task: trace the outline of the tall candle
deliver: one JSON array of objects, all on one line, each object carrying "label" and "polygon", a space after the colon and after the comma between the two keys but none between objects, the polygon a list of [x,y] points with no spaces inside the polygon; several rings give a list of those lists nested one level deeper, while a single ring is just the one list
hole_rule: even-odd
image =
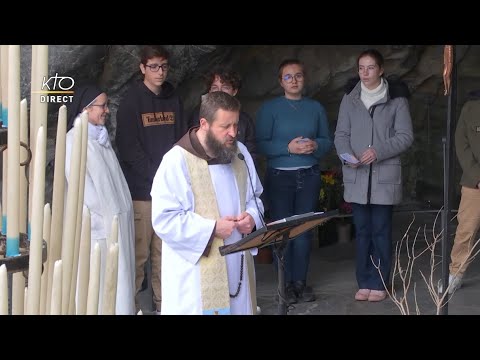
[{"label": "tall candle", "polygon": [[75,314],[75,308],[76,288],[78,272],[78,263],[80,240],[82,225],[82,211],[84,200],[84,190],[87,152],[88,128],[88,115],[86,111],[83,111],[80,117],[81,119],[82,137],[79,182],[78,193],[77,208],[76,212],[77,218],[76,217],[74,252],[72,270],[72,275],[70,291],[70,295],[69,314]]},{"label": "tall candle", "polygon": [[88,289],[87,302],[87,315],[97,315],[98,313],[99,290],[100,284],[100,266],[101,258],[100,247],[98,243],[96,243],[92,255],[92,259],[90,269]]},{"label": "tall candle", "polygon": [[54,267],[54,263],[61,258],[62,246],[62,230],[64,218],[65,166],[66,135],[67,119],[67,108],[63,104],[59,109],[55,153],[55,165],[53,183],[52,208],[52,214],[50,240],[48,251],[48,277],[49,275],[47,294],[47,314],[50,314],[49,307],[51,303],[52,283]]},{"label": "tall candle", "polygon": [[116,215],[115,214],[112,220],[111,229],[109,237],[108,236],[107,246],[110,247],[110,245],[118,242],[118,216]]},{"label": "tall candle", "polygon": [[[48,45],[32,45],[32,66],[31,89],[31,134],[36,134],[40,126],[43,126],[46,134],[47,132],[47,122],[48,102],[40,102],[41,91],[42,83],[49,78],[48,73]],[[32,215],[32,192],[34,179],[30,182],[29,215],[29,224],[31,227]],[[36,154],[34,150],[32,152],[32,157],[33,169],[31,169],[31,173],[35,174],[34,166]],[[34,136],[31,140],[30,147],[36,149],[35,142],[36,140]]]},{"label": "tall candle", "polygon": [[23,308],[23,313],[26,313],[27,312],[27,308],[28,292],[28,287],[25,287],[24,291],[24,295],[23,297],[24,301],[23,305],[24,309]]},{"label": "tall candle", "polygon": [[61,315],[61,311],[62,301],[61,302],[62,292],[61,288],[62,286],[62,260],[57,260],[54,264],[53,276],[52,283],[52,294],[51,298],[52,302],[50,308],[50,315]]},{"label": "tall candle", "polygon": [[8,80],[8,106],[9,112],[8,147],[8,178],[7,207],[7,218],[8,222],[7,229],[7,249],[6,253],[7,257],[19,255],[19,224],[18,220],[19,214],[19,181],[20,147],[20,56],[20,45],[9,45],[9,58],[8,63],[9,67]]},{"label": "tall candle", "polygon": [[105,274],[104,293],[103,298],[102,311],[102,315],[115,315],[116,299],[117,286],[118,270],[118,257],[119,247],[118,243],[112,243],[108,249],[107,256]]},{"label": "tall candle", "polygon": [[[2,101],[2,112],[1,116],[3,124],[3,127],[7,127],[8,123],[8,58],[9,58],[8,54],[9,50],[8,45],[1,45],[0,50],[0,65],[1,85],[2,93],[1,91]],[[6,236],[7,232],[7,200],[8,186],[7,188],[8,180],[8,149],[2,153],[3,161],[2,171],[3,176],[2,189],[2,218],[1,233]]]},{"label": "tall candle", "polygon": [[[19,189],[19,231],[22,233],[27,233],[27,215],[28,197],[27,193],[28,191],[26,166],[20,166],[19,171],[19,182],[20,180]],[[23,99],[20,103],[20,141],[26,144],[29,144],[28,135],[28,115],[27,100]],[[27,150],[23,147],[20,147],[20,159],[22,163],[27,160],[28,154]]]},{"label": "tall candle", "polygon": [[31,156],[32,156],[29,170],[31,175],[28,194],[28,223],[27,233],[29,238],[31,237],[31,216],[32,206],[34,166],[35,164],[35,145],[38,128],[36,124],[37,112],[37,107],[40,101],[40,95],[38,92],[41,87],[37,74],[37,53],[38,45],[32,45],[31,54],[31,81],[30,86],[31,90],[30,99],[30,140],[29,144],[31,151]]},{"label": "tall candle", "polygon": [[3,127],[8,127],[8,105],[9,107],[8,100],[8,76],[9,70],[8,66],[9,56],[9,45],[1,45],[1,69],[0,67],[2,83],[1,83],[2,93],[1,91],[2,99],[2,114],[1,116],[3,124]]},{"label": "tall candle", "polygon": [[[3,76],[1,68],[2,68],[3,64],[2,65],[1,50],[2,45],[0,45],[0,122],[2,119],[2,106],[3,108],[2,101],[2,84],[5,79]],[[7,106],[6,103],[5,106]]]},{"label": "tall candle", "polygon": [[64,221],[62,247],[63,272],[62,277],[62,314],[68,314],[70,299],[70,285],[72,272],[74,248],[77,204],[78,198],[79,179],[81,154],[81,143],[82,129],[80,119],[76,119],[74,125],[74,129],[72,149],[70,159],[70,163],[65,165],[68,170],[68,185],[66,207],[66,215]]},{"label": "tall candle", "polygon": [[43,218],[45,190],[45,173],[46,151],[46,135],[42,125],[38,130],[36,142],[36,154],[34,172],[34,181],[32,207],[31,236],[29,258],[28,295],[27,310],[27,315],[35,315],[39,314],[40,306],[40,294],[42,263],[42,252]]},{"label": "tall candle", "polygon": [[7,211],[8,177],[8,148],[3,151],[2,158],[2,195],[2,220],[1,229],[2,229],[1,233],[6,236],[7,230]]},{"label": "tall candle", "polygon": [[[47,259],[43,267],[43,270],[41,276],[41,281],[40,304],[40,315],[45,315],[46,313],[47,290],[49,278],[48,280],[48,265],[50,261],[51,261],[47,255]],[[43,239],[45,240],[47,247],[47,251],[50,246],[50,239],[51,217],[50,204],[46,203],[44,207],[43,226]]]},{"label": "tall candle", "polygon": [[8,315],[8,283],[7,270],[5,264],[4,264],[0,266],[0,315]]},{"label": "tall candle", "polygon": [[83,211],[83,220],[81,234],[81,238],[79,256],[78,290],[76,315],[85,315],[87,307],[88,286],[90,267],[91,239],[91,224],[90,211],[85,205]]},{"label": "tall candle", "polygon": [[25,278],[22,272],[14,272],[12,278],[12,315],[24,315],[25,311],[25,288],[26,290],[25,282]]}]

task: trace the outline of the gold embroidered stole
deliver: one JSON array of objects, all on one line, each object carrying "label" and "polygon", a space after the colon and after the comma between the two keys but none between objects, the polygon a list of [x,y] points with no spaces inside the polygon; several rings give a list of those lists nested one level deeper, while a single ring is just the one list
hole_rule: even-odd
[{"label": "gold embroidered stole", "polygon": [[[230,303],[227,270],[225,257],[220,254],[218,248],[224,245],[223,239],[215,237],[212,244],[208,257],[202,256],[200,260],[201,293],[203,314],[230,314]],[[192,191],[194,195],[195,207],[195,213],[207,218],[218,220],[220,217],[218,209],[216,195],[211,178],[207,162],[183,149],[182,148],[191,180]],[[245,211],[247,182],[247,174],[244,163],[235,157],[232,161],[232,165],[237,183],[241,207],[241,212]],[[255,315],[256,312],[256,286],[254,274],[253,258],[248,250],[245,254],[246,270],[244,274],[249,277],[252,310]]]}]

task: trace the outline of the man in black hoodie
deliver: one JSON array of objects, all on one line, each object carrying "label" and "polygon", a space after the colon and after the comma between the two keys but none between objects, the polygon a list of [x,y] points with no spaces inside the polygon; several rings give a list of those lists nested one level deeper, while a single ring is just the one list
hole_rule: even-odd
[{"label": "man in black hoodie", "polygon": [[144,267],[149,255],[151,260],[152,270],[152,280],[153,300],[158,315],[161,309],[161,240],[154,232],[151,220],[151,198],[150,193],[153,179],[165,153],[183,136],[187,129],[183,116],[183,105],[178,96],[174,94],[174,86],[166,81],[169,68],[169,53],[162,46],[150,45],[142,48],[140,52],[140,69],[144,77],[143,81],[134,84],[125,95],[118,108],[117,117],[116,142],[119,154],[119,160],[132,196],[135,218],[136,307],[139,311],[138,293],[144,278]]}]

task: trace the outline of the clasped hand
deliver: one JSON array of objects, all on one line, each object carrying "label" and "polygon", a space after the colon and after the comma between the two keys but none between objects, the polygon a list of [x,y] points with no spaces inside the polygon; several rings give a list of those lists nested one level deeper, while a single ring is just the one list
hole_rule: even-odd
[{"label": "clasped hand", "polygon": [[288,145],[289,152],[292,154],[310,154],[317,150],[318,145],[316,141],[299,136],[299,137],[294,138]]},{"label": "clasped hand", "polygon": [[227,216],[223,217],[216,222],[216,227],[215,236],[224,239],[230,237],[235,228],[242,234],[249,234],[252,230],[255,225],[255,222],[252,216],[248,212],[244,212],[237,217],[231,216]]}]

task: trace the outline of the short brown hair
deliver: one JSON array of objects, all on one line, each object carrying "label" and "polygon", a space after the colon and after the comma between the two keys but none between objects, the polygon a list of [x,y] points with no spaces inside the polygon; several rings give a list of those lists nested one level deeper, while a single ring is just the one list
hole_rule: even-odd
[{"label": "short brown hair", "polygon": [[305,75],[305,67],[303,63],[298,59],[294,58],[290,58],[292,59],[287,59],[281,62],[278,69],[278,76],[281,81],[282,77],[283,70],[286,66],[291,65],[299,65],[302,69],[303,74]]},{"label": "short brown hair", "polygon": [[202,95],[202,99],[200,109],[199,118],[205,118],[209,124],[212,124],[215,119],[216,114],[219,109],[227,111],[231,111],[240,112],[241,105],[239,101],[234,97],[224,92],[219,91],[217,92],[213,92]]},{"label": "short brown hair", "polygon": [[170,56],[169,52],[163,47],[160,45],[147,45],[142,48],[139,53],[140,61],[141,63],[145,65],[148,61],[149,60],[156,57],[164,58],[164,59],[168,60]]}]

